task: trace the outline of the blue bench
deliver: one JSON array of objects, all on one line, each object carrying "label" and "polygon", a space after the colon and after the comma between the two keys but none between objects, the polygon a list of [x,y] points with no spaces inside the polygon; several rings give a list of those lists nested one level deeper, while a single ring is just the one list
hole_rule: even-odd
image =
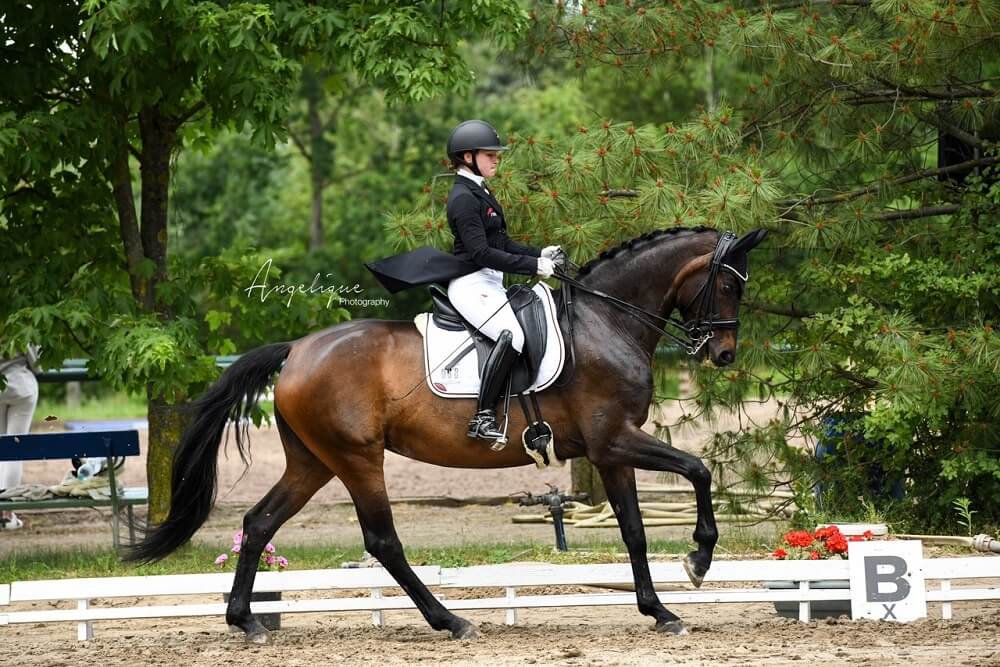
[{"label": "blue bench", "polygon": [[[0,436],[0,461],[17,461],[98,458],[107,458],[111,462],[115,458],[139,455],[139,436],[136,430],[97,431],[66,433],[48,433]],[[104,507],[112,507],[112,523],[113,543],[116,550],[119,546],[120,513],[123,509],[127,512],[130,540],[135,541],[134,528],[133,505],[145,505],[148,501],[148,489],[144,487],[127,488],[118,494],[114,465],[109,465],[107,469],[111,493],[108,499],[96,499],[88,497],[74,497],[34,500],[0,501],[0,510],[66,509]]]}]

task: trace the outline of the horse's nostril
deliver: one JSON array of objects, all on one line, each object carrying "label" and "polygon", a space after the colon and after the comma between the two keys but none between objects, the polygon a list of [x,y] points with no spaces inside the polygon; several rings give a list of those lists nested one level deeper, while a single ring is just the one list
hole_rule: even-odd
[{"label": "horse's nostril", "polygon": [[725,364],[731,364],[734,360],[735,356],[732,351],[727,350],[722,352],[719,356],[721,361]]}]

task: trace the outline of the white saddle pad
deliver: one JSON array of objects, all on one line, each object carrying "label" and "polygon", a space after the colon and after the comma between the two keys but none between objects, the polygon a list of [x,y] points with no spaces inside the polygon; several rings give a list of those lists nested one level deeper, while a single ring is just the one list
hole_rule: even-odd
[{"label": "white saddle pad", "polygon": [[[469,351],[450,371],[444,368],[473,342],[467,331],[450,331],[438,328],[429,313],[420,313],[413,319],[424,340],[424,360],[427,383],[432,393],[445,398],[474,398],[478,396],[480,383],[476,350]],[[535,381],[528,391],[539,391],[551,385],[558,377],[562,370],[565,358],[565,350],[556,312],[556,307],[549,286],[539,281],[532,289],[540,297],[544,306],[547,332],[546,349]]]}]

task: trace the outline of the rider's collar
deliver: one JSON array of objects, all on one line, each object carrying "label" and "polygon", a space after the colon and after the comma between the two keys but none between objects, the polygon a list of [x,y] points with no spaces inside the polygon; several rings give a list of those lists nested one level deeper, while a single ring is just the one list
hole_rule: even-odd
[{"label": "rider's collar", "polygon": [[485,178],[482,176],[474,174],[468,167],[460,166],[457,170],[457,174],[462,176],[471,180],[484,189],[486,189]]}]

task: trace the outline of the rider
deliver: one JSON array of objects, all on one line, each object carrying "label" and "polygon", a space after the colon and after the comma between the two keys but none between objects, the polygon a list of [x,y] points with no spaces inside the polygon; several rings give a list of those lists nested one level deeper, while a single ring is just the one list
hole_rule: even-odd
[{"label": "rider", "polygon": [[490,191],[486,179],[495,175],[500,152],[506,150],[493,126],[481,120],[469,120],[460,124],[451,132],[447,144],[447,153],[456,172],[455,182],[448,196],[447,215],[449,226],[455,237],[453,254],[478,266],[479,270],[451,280],[448,285],[448,298],[462,316],[481,332],[496,342],[484,365],[476,412],[469,424],[468,437],[495,440],[504,436],[497,423],[494,408],[506,379],[524,344],[523,332],[507,300],[502,278],[505,272],[550,277],[554,271],[554,258],[559,252],[559,246],[550,246],[540,249],[518,243],[508,236],[502,208]]}]

